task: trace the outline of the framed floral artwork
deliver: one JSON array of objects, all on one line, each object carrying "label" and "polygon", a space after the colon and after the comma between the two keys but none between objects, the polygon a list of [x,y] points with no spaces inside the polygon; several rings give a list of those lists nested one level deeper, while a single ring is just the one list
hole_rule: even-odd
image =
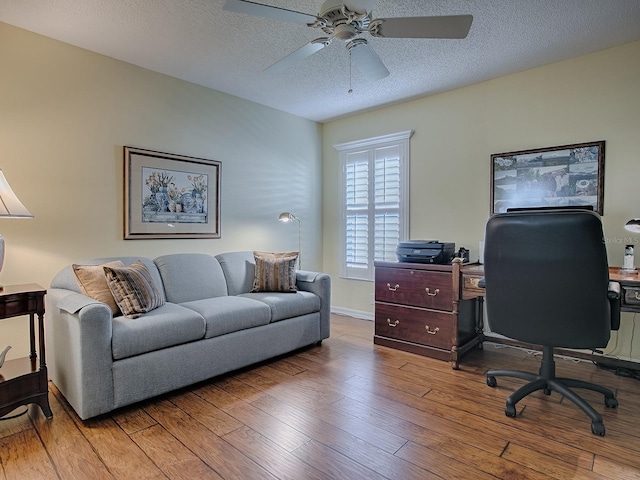
[{"label": "framed floral artwork", "polygon": [[160,152],[125,146],[124,151],[124,239],[131,239],[220,238],[220,184],[221,162],[217,161]]},{"label": "framed floral artwork", "polygon": [[592,142],[496,154],[491,155],[491,214],[504,212],[513,208],[548,207],[590,207],[601,215],[603,214],[605,141]]}]

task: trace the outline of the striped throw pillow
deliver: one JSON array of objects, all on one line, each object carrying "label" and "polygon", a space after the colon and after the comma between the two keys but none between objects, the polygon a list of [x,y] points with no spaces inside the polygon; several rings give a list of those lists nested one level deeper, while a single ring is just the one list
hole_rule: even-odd
[{"label": "striped throw pillow", "polygon": [[255,274],[253,286],[251,292],[297,292],[296,279],[296,264],[298,256],[298,252],[271,253],[264,252],[254,252],[255,266]]},{"label": "striped throw pillow", "polygon": [[164,297],[156,285],[147,267],[139,260],[126,267],[112,267],[104,266],[104,270],[109,288],[111,291],[116,302],[125,317],[132,318],[136,318],[154,309],[164,305],[165,301]]}]

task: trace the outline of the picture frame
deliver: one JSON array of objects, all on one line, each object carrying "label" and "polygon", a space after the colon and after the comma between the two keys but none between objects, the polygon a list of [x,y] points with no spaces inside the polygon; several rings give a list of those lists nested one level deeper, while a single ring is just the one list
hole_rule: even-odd
[{"label": "picture frame", "polygon": [[124,146],[124,239],[176,239],[199,238],[220,238],[220,196],[221,162],[205,159]]},{"label": "picture frame", "polygon": [[491,154],[491,214],[506,212],[510,208],[518,208],[560,206],[591,206],[598,214],[603,215],[605,141],[591,142],[495,154]]}]

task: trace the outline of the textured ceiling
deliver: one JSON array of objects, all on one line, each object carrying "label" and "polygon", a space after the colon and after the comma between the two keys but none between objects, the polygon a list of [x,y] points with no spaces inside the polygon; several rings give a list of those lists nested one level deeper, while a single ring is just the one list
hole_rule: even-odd
[{"label": "textured ceiling", "polygon": [[[439,40],[376,38],[365,35],[391,73],[389,77],[367,84],[354,67],[350,85],[349,57],[343,43],[337,41],[288,70],[275,74],[262,70],[311,40],[325,35],[314,29],[296,24],[223,11],[224,0],[0,0],[0,21],[121,60],[313,120],[322,122],[381,106],[452,89],[592,52],[640,39],[640,0],[379,0],[374,10],[374,18],[470,14],[474,17],[469,35],[463,40]],[[322,0],[253,0],[261,3],[312,14],[317,13]]]}]

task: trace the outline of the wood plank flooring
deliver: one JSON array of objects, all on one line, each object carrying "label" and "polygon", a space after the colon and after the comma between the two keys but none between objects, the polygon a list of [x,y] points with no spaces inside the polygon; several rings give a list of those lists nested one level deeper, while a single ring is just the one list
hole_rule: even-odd
[{"label": "wood plank flooring", "polygon": [[504,400],[522,381],[499,378],[497,389],[486,386],[484,374],[489,367],[538,371],[538,354],[488,343],[464,357],[460,369],[454,372],[448,363],[373,345],[373,322],[333,315],[331,338],[307,349],[84,422],[76,416],[54,385],[50,382],[50,399],[54,417],[48,420],[33,406],[27,415],[0,422],[0,480],[27,479],[286,479],[298,480],[331,479],[640,479],[640,381],[620,376],[589,363],[557,358],[558,375],[586,379],[616,390],[620,405],[618,409],[606,409],[599,394],[583,394],[604,417],[606,437],[592,435],[588,417],[556,393],[546,397],[541,391],[518,403],[518,418],[504,416]]}]

